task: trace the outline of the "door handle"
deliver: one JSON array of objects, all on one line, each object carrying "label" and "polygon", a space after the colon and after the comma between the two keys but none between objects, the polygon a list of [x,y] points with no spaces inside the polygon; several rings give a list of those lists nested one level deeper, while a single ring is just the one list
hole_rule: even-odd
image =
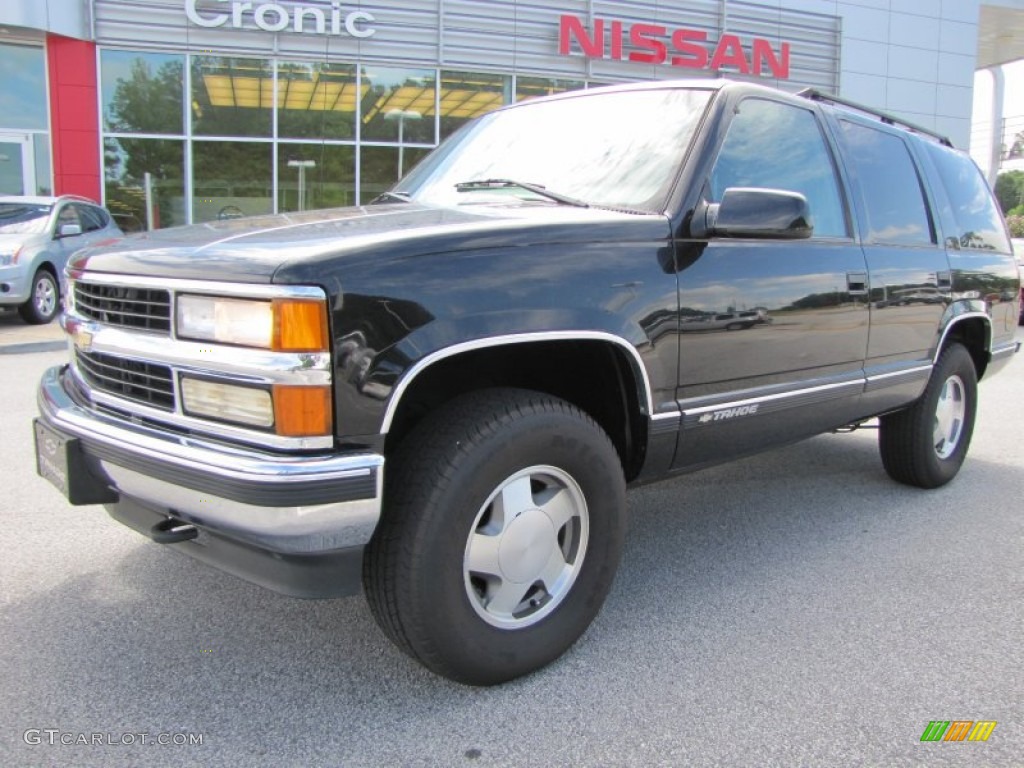
[{"label": "door handle", "polygon": [[852,296],[858,296],[867,295],[868,291],[867,280],[867,272],[847,272],[847,279],[848,293]]}]

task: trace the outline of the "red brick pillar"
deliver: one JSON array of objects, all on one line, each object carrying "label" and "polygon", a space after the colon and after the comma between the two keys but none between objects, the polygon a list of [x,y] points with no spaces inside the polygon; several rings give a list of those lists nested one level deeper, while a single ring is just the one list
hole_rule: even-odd
[{"label": "red brick pillar", "polygon": [[47,36],[47,48],[54,183],[54,194],[77,194],[99,201],[101,197],[101,183],[102,175],[99,136],[96,47],[95,43],[51,34]]}]

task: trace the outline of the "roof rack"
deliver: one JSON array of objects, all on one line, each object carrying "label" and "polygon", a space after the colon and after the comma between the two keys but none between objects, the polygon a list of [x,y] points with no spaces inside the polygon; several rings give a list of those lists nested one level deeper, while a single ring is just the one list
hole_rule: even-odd
[{"label": "roof rack", "polygon": [[882,123],[902,127],[913,132],[925,135],[948,147],[953,147],[951,140],[946,136],[935,131],[923,127],[890,114],[859,103],[823,92],[813,88],[807,88],[800,91],[795,95],[814,101],[843,106],[879,119]]}]

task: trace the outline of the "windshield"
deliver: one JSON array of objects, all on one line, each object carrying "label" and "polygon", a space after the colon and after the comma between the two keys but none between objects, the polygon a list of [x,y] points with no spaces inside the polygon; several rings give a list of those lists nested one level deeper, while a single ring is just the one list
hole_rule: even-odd
[{"label": "windshield", "polygon": [[46,205],[15,203],[0,203],[0,234],[35,234],[45,232],[52,206]]},{"label": "windshield", "polygon": [[[533,186],[595,206],[655,212],[662,211],[678,169],[713,92],[706,89],[671,89],[590,93],[558,100],[536,102],[488,114],[451,138],[392,190],[420,202],[447,206],[477,204],[511,196],[553,204],[553,200],[527,188]],[[514,184],[470,184],[489,180],[509,180],[529,185],[525,188]]]}]

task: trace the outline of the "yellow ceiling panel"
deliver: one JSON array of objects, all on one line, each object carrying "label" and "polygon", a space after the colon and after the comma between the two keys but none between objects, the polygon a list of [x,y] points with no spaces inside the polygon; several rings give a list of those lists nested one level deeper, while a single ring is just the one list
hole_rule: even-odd
[{"label": "yellow ceiling panel", "polygon": [[413,85],[404,85],[393,90],[382,93],[373,106],[366,110],[363,119],[364,123],[368,122],[382,113],[386,113],[393,110],[410,111],[416,111],[422,116],[434,116],[434,96],[435,90],[433,86]]}]

